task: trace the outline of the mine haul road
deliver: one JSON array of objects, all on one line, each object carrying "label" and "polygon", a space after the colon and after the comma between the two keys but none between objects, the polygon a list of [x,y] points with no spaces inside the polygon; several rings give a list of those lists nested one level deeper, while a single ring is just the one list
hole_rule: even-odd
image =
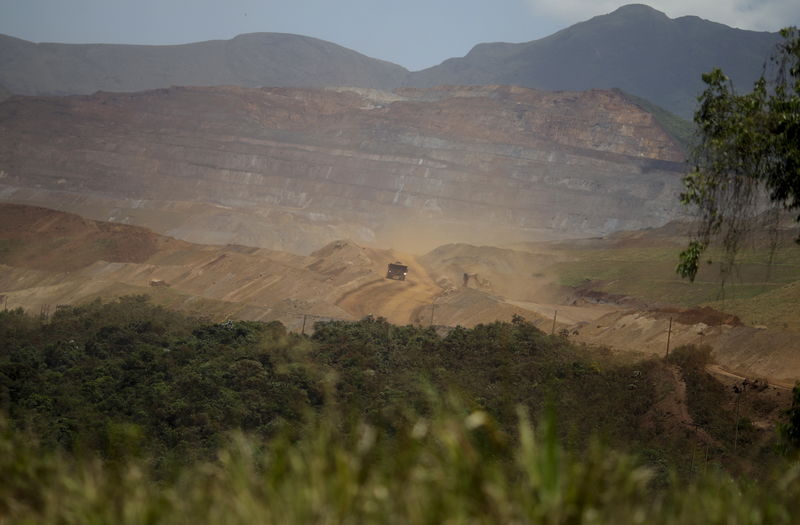
[{"label": "mine haul road", "polygon": [[420,309],[432,304],[436,297],[442,293],[443,289],[435,283],[424,267],[419,264],[415,257],[404,253],[402,261],[410,268],[406,281],[394,280],[380,277],[366,283],[342,295],[335,304],[355,316],[359,318],[369,315],[386,318],[390,323],[400,325],[413,324],[416,319],[416,314]]}]

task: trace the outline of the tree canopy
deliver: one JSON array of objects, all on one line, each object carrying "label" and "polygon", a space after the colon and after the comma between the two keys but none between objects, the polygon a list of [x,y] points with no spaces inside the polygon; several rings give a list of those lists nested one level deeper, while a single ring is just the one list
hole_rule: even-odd
[{"label": "tree canopy", "polygon": [[694,116],[699,138],[690,155],[692,170],[684,179],[685,192],[681,196],[683,204],[696,207],[699,217],[698,226],[687,248],[681,254],[677,273],[694,281],[702,254],[713,239],[720,238],[731,265],[741,242],[750,229],[760,224],[757,218],[769,210],[776,223],[780,208],[800,210],[800,32],[793,27],[781,31],[784,40],[750,93],[737,95],[730,80],[718,68],[702,76],[707,86],[699,98],[699,106]]}]

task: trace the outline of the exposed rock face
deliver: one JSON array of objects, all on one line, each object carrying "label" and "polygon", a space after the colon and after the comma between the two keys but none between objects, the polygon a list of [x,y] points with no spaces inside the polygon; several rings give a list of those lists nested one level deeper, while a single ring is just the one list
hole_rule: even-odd
[{"label": "exposed rock face", "polygon": [[495,243],[505,241],[600,235],[614,230],[657,226],[679,215],[678,199],[684,154],[651,116],[615,92],[549,93],[510,87],[407,89],[391,93],[366,90],[256,89],[228,88],[176,88],[138,93],[56,98],[14,97],[0,104],[0,199],[74,211],[93,218],[138,224],[187,240],[206,243],[234,243],[308,252],[336,238],[396,245],[419,252],[445,242]]}]

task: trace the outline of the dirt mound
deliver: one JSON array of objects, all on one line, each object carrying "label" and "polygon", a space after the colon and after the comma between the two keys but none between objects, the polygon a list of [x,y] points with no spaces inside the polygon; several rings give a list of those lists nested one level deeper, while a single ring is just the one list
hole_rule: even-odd
[{"label": "dirt mound", "polygon": [[598,290],[592,288],[599,285],[598,281],[590,281],[573,289],[575,294],[567,302],[571,305],[578,306],[591,304],[596,305],[614,305],[628,309],[638,309],[646,307],[646,303],[642,300],[631,296],[619,294],[614,294]]},{"label": "dirt mound", "polygon": [[311,256],[317,258],[324,258],[329,257],[335,254],[339,255],[344,254],[351,254],[360,252],[364,249],[354,242],[346,239],[334,241],[311,253]]},{"label": "dirt mound", "polygon": [[388,250],[382,250],[364,247],[350,240],[338,240],[330,243],[318,250],[311,253],[309,257],[312,261],[306,268],[324,275],[339,284],[357,277],[372,273],[376,275],[385,274],[387,264],[393,261],[394,254]]},{"label": "dirt mound", "polygon": [[100,228],[100,223],[72,214],[41,207],[7,203],[0,203],[0,234],[4,238],[25,237],[32,234],[47,235],[61,234],[68,235],[83,234],[89,232],[97,232]]},{"label": "dirt mound", "polygon": [[668,314],[677,322],[686,325],[695,325],[701,323],[710,326],[720,326],[724,325],[731,326],[742,326],[743,324],[737,316],[718,311],[710,307],[700,307],[684,309],[667,307],[650,310],[652,312],[662,314]]},{"label": "dirt mound", "polygon": [[437,281],[445,288],[470,288],[510,300],[549,302],[566,297],[570,292],[553,284],[553,276],[547,273],[547,268],[559,262],[559,256],[551,252],[539,251],[525,251],[487,246],[476,246],[460,243],[441,246],[421,257],[420,261],[429,268]]},{"label": "dirt mound", "polygon": [[[380,250],[361,248],[357,260],[370,262],[369,271],[360,280],[351,282],[357,287],[349,286],[338,288],[343,292],[334,304],[359,317],[370,315],[381,316],[396,324],[419,324],[417,312],[434,302],[444,291],[434,280],[427,270],[413,255],[392,250]],[[408,268],[408,275],[404,281],[386,279],[387,264],[401,260]],[[346,253],[352,253],[352,248],[345,246],[338,249]],[[345,259],[345,264],[351,260]]]},{"label": "dirt mound", "polygon": [[478,324],[499,321],[510,322],[515,315],[521,316],[541,329],[549,330],[551,320],[530,309],[505,302],[500,298],[480,290],[465,288],[448,290],[428,304],[422,306],[415,311],[412,321],[416,324],[442,326],[457,326],[472,327]]},{"label": "dirt mound", "polygon": [[111,262],[144,262],[158,251],[172,245],[181,245],[180,241],[158,235],[144,228],[134,226],[89,220],[76,215],[33,206],[10,204],[0,204],[0,240],[3,248],[0,252],[0,262],[13,266],[58,271],[71,271],[88,266],[99,260]]},{"label": "dirt mound", "polygon": [[328,244],[313,253],[307,258],[306,269],[322,276],[329,285],[341,288],[342,293],[350,293],[355,288],[385,276],[387,265],[398,258],[397,253],[391,250],[383,250],[361,246],[350,240],[338,240]]}]

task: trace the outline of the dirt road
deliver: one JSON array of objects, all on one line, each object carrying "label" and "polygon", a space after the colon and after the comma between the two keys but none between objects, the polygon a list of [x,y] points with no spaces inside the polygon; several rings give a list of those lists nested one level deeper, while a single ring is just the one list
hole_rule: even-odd
[{"label": "dirt road", "polygon": [[444,291],[438,286],[427,272],[418,262],[415,257],[407,254],[400,254],[400,260],[410,268],[406,281],[390,280],[382,277],[368,282],[353,290],[341,296],[335,303],[339,307],[357,317],[369,315],[384,317],[390,322],[394,324],[404,325],[413,322],[415,311],[433,303],[434,299]]},{"label": "dirt road", "polygon": [[537,303],[526,301],[506,300],[505,302],[525,309],[536,313],[546,318],[553,318],[555,312],[557,312],[556,319],[558,326],[566,325],[568,326],[575,325],[579,323],[587,323],[592,322],[610,313],[623,310],[622,308],[614,305],[595,305],[577,306],[549,303]]},{"label": "dirt road", "polygon": [[[733,379],[742,381],[748,379],[752,381],[753,377],[748,378],[742,375],[734,373],[717,364],[708,364],[705,368],[709,373],[722,376]],[[786,381],[783,381],[767,378],[769,385],[779,389],[789,391],[793,390],[794,385]]]}]

